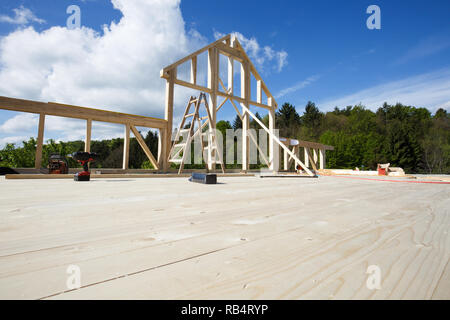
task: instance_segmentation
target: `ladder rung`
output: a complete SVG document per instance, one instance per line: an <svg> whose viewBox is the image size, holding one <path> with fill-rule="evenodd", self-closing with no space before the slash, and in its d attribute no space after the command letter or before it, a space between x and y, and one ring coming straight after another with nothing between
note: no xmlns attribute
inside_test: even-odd
<svg viewBox="0 0 450 320"><path fill-rule="evenodd" d="M186 132L190 131L190 129L181 129L180 128L179 133Z"/></svg>
<svg viewBox="0 0 450 320"><path fill-rule="evenodd" d="M169 162L177 163L181 163L182 161L182 159L169 159Z"/></svg>
<svg viewBox="0 0 450 320"><path fill-rule="evenodd" d="M177 147L182 147L186 146L186 143L178 143L180 144L176 144L172 147L176 148Z"/></svg>
<svg viewBox="0 0 450 320"><path fill-rule="evenodd" d="M205 117L201 117L198 119L203 120L208 119L208 116L203 116Z"/></svg>
<svg viewBox="0 0 450 320"><path fill-rule="evenodd" d="M192 114L188 114L184 117L186 118L191 117L195 115L195 113L190 113Z"/></svg>

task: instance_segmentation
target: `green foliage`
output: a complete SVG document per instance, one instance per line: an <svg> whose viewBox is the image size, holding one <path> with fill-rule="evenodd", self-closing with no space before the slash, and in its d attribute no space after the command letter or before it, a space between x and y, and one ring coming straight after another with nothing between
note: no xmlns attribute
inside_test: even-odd
<svg viewBox="0 0 450 320"><path fill-rule="evenodd" d="M444 109L437 110L434 116L425 108L418 108L400 104L390 105L386 103L374 113L361 105L349 106L342 109L336 108L331 112L321 113L314 103L308 101L303 115L298 119L294 112L295 107L286 103L277 114L277 122L282 136L304 140L315 141L334 146L336 150L327 152L327 166L333 168L355 168L376 169L377 163L387 163L404 168L406 172L450 173L450 117ZM300 127L294 124L300 122Z"/></svg>
<svg viewBox="0 0 450 320"><path fill-rule="evenodd" d="M313 102L308 102L301 117L294 106L288 103L283 104L276 114L276 124L280 131L280 136L318 142L334 146L335 151L327 151L327 167L336 168L353 168L376 169L377 163L387 163L404 168L406 172L441 173L450 174L450 117L446 110L440 109L433 115L425 108L418 108L400 104L392 105L384 104L374 113L361 105L347 106L341 109L337 107L332 112L322 113ZM0 166L13 167L34 167L36 140L31 138L20 146L8 144L0 151ZM122 167L123 147L123 138L91 142L91 151L99 153L99 159L92 164L92 168L118 168ZM52 152L64 155L84 149L84 141L57 142L49 140L44 144L42 166L47 166L48 158ZM130 168L139 168L150 169L152 166L135 138L130 138ZM237 115L232 125L227 121L218 121L217 127L225 138L226 129L240 129L243 124ZM150 130L144 139L151 152L156 156L158 148L158 136ZM262 118L257 113L256 115L267 127L269 119L267 115ZM255 120L250 120L250 127L258 130L259 126ZM80 166L68 158L70 167ZM227 168L237 168L241 166L229 164ZM202 165L190 165L191 167L202 168ZM260 164L251 166L257 168Z"/></svg>

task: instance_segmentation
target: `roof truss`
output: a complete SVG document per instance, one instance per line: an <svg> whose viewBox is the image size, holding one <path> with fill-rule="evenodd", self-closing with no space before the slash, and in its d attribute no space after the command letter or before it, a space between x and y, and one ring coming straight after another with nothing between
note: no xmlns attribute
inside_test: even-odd
<svg viewBox="0 0 450 320"><path fill-rule="evenodd" d="M271 110L277 108L277 103L246 53L237 38L233 35L227 35L162 69L160 73L161 78L170 79L172 73L174 84L220 96L253 106L260 107ZM202 86L197 83L197 58L201 53L208 51L208 87ZM241 62L241 96L235 95L233 91L234 60ZM228 59L228 88L226 88L220 76L219 67L219 55L225 55ZM191 72L190 81L185 81L177 78L177 67L190 60L191 68ZM250 78L252 74L256 81L256 101L251 100ZM262 101L263 93L267 96L267 101Z"/></svg>

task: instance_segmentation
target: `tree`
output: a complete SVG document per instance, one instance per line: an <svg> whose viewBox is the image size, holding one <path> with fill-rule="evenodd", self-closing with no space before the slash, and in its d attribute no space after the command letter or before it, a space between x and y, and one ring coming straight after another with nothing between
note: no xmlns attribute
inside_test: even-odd
<svg viewBox="0 0 450 320"><path fill-rule="evenodd" d="M236 115L235 120L234 118L233 124L232 126L234 130L241 129L242 129L242 121L239 116L240 115Z"/></svg>
<svg viewBox="0 0 450 320"><path fill-rule="evenodd" d="M291 138L296 137L299 129L300 123L300 117L296 110L295 106L294 106L289 103L284 103L280 109L276 113L276 125L279 130L280 136Z"/></svg>

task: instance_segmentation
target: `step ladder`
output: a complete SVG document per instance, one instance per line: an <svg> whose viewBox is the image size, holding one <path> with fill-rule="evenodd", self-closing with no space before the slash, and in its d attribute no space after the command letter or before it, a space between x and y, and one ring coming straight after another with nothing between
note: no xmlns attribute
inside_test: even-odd
<svg viewBox="0 0 450 320"><path fill-rule="evenodd" d="M202 92L198 98L191 96L186 108L181 122L177 132L169 154L169 162L180 164L178 174L182 173L187 156L190 155L191 144L197 135L200 135L200 141L203 159L205 160L206 166L206 170L208 173L209 154L211 154L211 162L219 162L223 173L225 173L222 155L218 148L215 132L215 124L212 120L212 118L206 98L206 94ZM206 110L206 116L200 118L200 107L202 103ZM204 145L203 137L208 136L208 146ZM184 127L187 119L191 118L190 124L185 129ZM209 130L205 132L202 130L209 124ZM189 113L191 108L194 104L194 113ZM180 142L179 142L181 135L184 139ZM208 150L208 154L204 152Z"/></svg>

